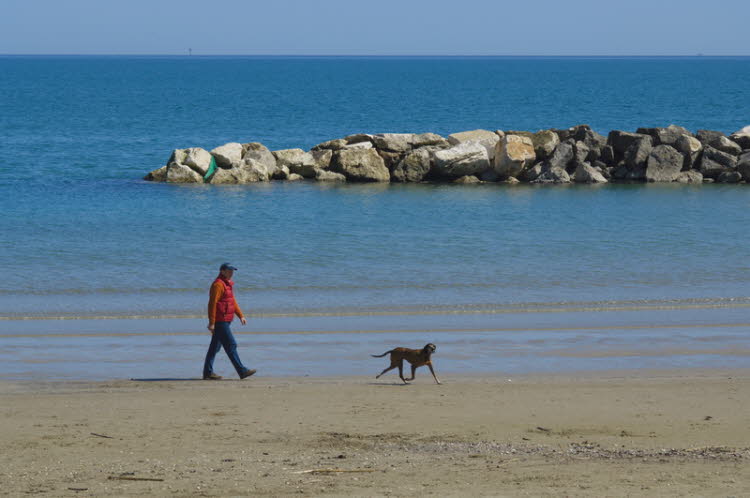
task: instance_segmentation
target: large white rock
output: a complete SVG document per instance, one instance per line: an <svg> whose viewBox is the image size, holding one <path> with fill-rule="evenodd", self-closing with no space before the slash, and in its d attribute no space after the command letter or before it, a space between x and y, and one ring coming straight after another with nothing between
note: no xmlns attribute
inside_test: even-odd
<svg viewBox="0 0 750 498"><path fill-rule="evenodd" d="M251 143L242 144L243 150L243 160L248 159L248 158L263 163L270 169L276 167L276 159L273 153L269 149L259 142L253 142Z"/></svg>
<svg viewBox="0 0 750 498"><path fill-rule="evenodd" d="M435 146L444 148L450 145L448 141L441 136L434 133L424 133L413 135L411 141L411 145L414 149L427 146Z"/></svg>
<svg viewBox="0 0 750 498"><path fill-rule="evenodd" d="M172 183L203 183L203 177L186 165L173 162L167 166L166 181Z"/></svg>
<svg viewBox="0 0 750 498"><path fill-rule="evenodd" d="M386 182L390 181L390 173L383 160L375 149L352 149L348 150L344 149L335 152L331 164L331 169L335 172L345 175L347 179L351 181L370 182Z"/></svg>
<svg viewBox="0 0 750 498"><path fill-rule="evenodd" d="M216 172L212 176L208 182L212 184L242 184L247 183L247 177L245 169L237 167L238 168L217 168Z"/></svg>
<svg viewBox="0 0 750 498"><path fill-rule="evenodd" d="M242 159L244 164L243 167L249 174L250 181L266 181L276 174L277 163L276 159L269 149L259 143L253 143L243 144L244 155Z"/></svg>
<svg viewBox="0 0 750 498"><path fill-rule="evenodd" d="M346 139L334 139L322 143L315 146L311 149L312 151L325 150L339 150L344 148L348 143Z"/></svg>
<svg viewBox="0 0 750 498"><path fill-rule="evenodd" d="M372 142L373 136L369 134L361 133L350 135L344 138L344 139L348 145L364 142Z"/></svg>
<svg viewBox="0 0 750 498"><path fill-rule="evenodd" d="M315 175L315 180L321 182L346 182L346 178L343 174L330 171L326 170L318 169Z"/></svg>
<svg viewBox="0 0 750 498"><path fill-rule="evenodd" d="M143 179L147 181L160 182L167 182L167 172L168 166L163 166L152 171L145 175Z"/></svg>
<svg viewBox="0 0 750 498"><path fill-rule="evenodd" d="M242 163L243 146L239 143L233 142L217 147L210 152L216 160L217 164L220 168L228 168L237 167Z"/></svg>
<svg viewBox="0 0 750 498"><path fill-rule="evenodd" d="M739 144L734 141L722 136L723 137L717 137L710 145L720 151L733 155L737 156L741 154L742 148Z"/></svg>
<svg viewBox="0 0 750 498"><path fill-rule="evenodd" d="M501 178L512 177L518 178L523 171L534 164L536 157L532 140L528 137L517 135L506 135L503 139L497 142L494 163L494 169Z"/></svg>
<svg viewBox="0 0 750 498"><path fill-rule="evenodd" d="M263 147L264 151L259 148L255 148L256 154L252 154L245 153L245 158L238 165L228 168L218 167L208 182L212 184L240 184L269 181L277 171L275 159L268 150ZM285 177L289 170L283 167L279 172L279 177ZM266 151L271 156L272 162L267 159Z"/></svg>
<svg viewBox="0 0 750 498"><path fill-rule="evenodd" d="M480 142L488 141L489 142L497 142L500 138L498 134L492 131L480 129L465 131L451 134L446 138L450 145L456 145L460 143L471 141Z"/></svg>
<svg viewBox="0 0 750 498"><path fill-rule="evenodd" d="M274 180L287 180L291 174L292 174L287 166L280 166L277 164L275 171L271 178Z"/></svg>
<svg viewBox="0 0 750 498"><path fill-rule="evenodd" d="M735 156L720 151L710 146L704 146L703 153L699 162L698 168L705 178L717 179L722 173L736 169L738 160Z"/></svg>
<svg viewBox="0 0 750 498"><path fill-rule="evenodd" d="M276 161L278 166L287 166L291 170L293 166L306 163L313 164L313 159L311 154L299 148L295 148L293 149L288 149L273 151L272 153L276 159Z"/></svg>
<svg viewBox="0 0 750 498"><path fill-rule="evenodd" d="M555 149L551 156L545 161L550 168L558 168L567 169L570 164L574 161L575 157L576 142L572 139L569 139L559 144Z"/></svg>
<svg viewBox="0 0 750 498"><path fill-rule="evenodd" d="M206 174L210 166L212 156L209 152L202 148L194 147L196 148L189 148L184 150L185 156L181 162L191 168L202 176Z"/></svg>
<svg viewBox="0 0 750 498"><path fill-rule="evenodd" d="M473 141L469 141L460 143L447 149L437 150L433 152L434 164L435 170L438 175L451 178L456 178L468 175L478 175L490 168L490 162L486 147L479 142Z"/></svg>
<svg viewBox="0 0 750 498"><path fill-rule="evenodd" d="M487 150L489 161L492 162L495 156L496 145L501 137L495 132L478 128L477 130L473 130L455 133L448 136L447 140L450 145L456 145L468 142L477 142L483 145Z"/></svg>
<svg viewBox="0 0 750 498"><path fill-rule="evenodd" d="M560 144L560 140L558 134L550 130L542 130L535 133L531 137L537 159L538 160L543 160L549 158L554 152L556 147Z"/></svg>
<svg viewBox="0 0 750 498"><path fill-rule="evenodd" d="M372 142L364 141L362 142L358 142L350 144L348 144L343 148L348 150L353 149L370 149L374 148Z"/></svg>
<svg viewBox="0 0 750 498"><path fill-rule="evenodd" d="M653 149L653 138L649 135L642 135L640 139L634 140L624 153L624 160L630 171L634 174L634 178L643 179L644 177L647 160Z"/></svg>
<svg viewBox="0 0 750 498"><path fill-rule="evenodd" d="M291 173L300 175L306 178L315 178L316 161L312 153L306 152L301 149L287 149L273 152L277 163L277 168L283 167L287 167ZM326 150L326 151L330 157L332 151Z"/></svg>
<svg viewBox="0 0 750 498"><path fill-rule="evenodd" d="M607 183L608 181L599 171L587 163L578 163L574 175L574 181L578 183Z"/></svg>
<svg viewBox="0 0 750 498"><path fill-rule="evenodd" d="M750 149L750 126L747 126L737 131L730 135L730 139L739 144L742 149L746 150Z"/></svg>
<svg viewBox="0 0 750 498"><path fill-rule="evenodd" d="M430 147L423 147L414 150L406 154L403 158L392 171L391 176L394 181L403 182L421 182L431 170L432 158Z"/></svg>
<svg viewBox="0 0 750 498"><path fill-rule="evenodd" d="M646 134L652 136L654 147L661 145L669 145L673 147L681 136L684 135L693 136L686 128L672 124L665 128L661 127L653 128L639 128L636 133Z"/></svg>
<svg viewBox="0 0 750 498"><path fill-rule="evenodd" d="M626 150L635 142L641 140L647 135L616 130L611 130L608 135L607 144L611 146L613 150L615 158L619 160L624 155Z"/></svg>
<svg viewBox="0 0 750 498"><path fill-rule="evenodd" d="M703 182L703 176L700 172L693 170L683 171L676 176L673 182L684 183L699 183L699 184Z"/></svg>
<svg viewBox="0 0 750 498"><path fill-rule="evenodd" d="M173 162L175 162L183 165L186 157L186 149L174 149L167 162L167 165Z"/></svg>
<svg viewBox="0 0 750 498"><path fill-rule="evenodd" d="M669 145L662 144L653 148L647 160L647 164L645 177L648 182L671 182L678 176L682 169L684 161L683 155L673 147Z"/></svg>
<svg viewBox="0 0 750 498"><path fill-rule="evenodd" d="M276 172L276 168L274 168L272 172L264 163L251 159L246 159L239 169L243 172L244 180L246 183L253 182L262 182L269 181Z"/></svg>
<svg viewBox="0 0 750 498"><path fill-rule="evenodd" d="M216 172L210 179L209 183L214 184L240 184L269 181L271 178L266 168L255 161L251 161L248 163L242 163L239 167L233 168L217 168Z"/></svg>
<svg viewBox="0 0 750 498"><path fill-rule="evenodd" d="M314 150L310 152L313 158L315 168L320 169L329 169L333 154L333 151L329 149L324 149L320 150Z"/></svg>
<svg viewBox="0 0 750 498"><path fill-rule="evenodd" d="M682 134L676 141L674 146L683 156L683 169L687 170L693 168L703 149L703 144L696 138L692 136Z"/></svg>
<svg viewBox="0 0 750 498"><path fill-rule="evenodd" d="M477 184L482 183L480 179L473 175L467 175L461 177L454 180L453 179L453 183L458 184Z"/></svg>
<svg viewBox="0 0 750 498"><path fill-rule="evenodd" d="M409 133L385 133L373 135L372 139L374 144L377 149L392 152L402 153L411 150L414 134Z"/></svg>
<svg viewBox="0 0 750 498"><path fill-rule="evenodd" d="M536 184L553 184L570 183L570 177L566 170L562 168L558 167L553 167L544 170L536 179L530 182Z"/></svg>

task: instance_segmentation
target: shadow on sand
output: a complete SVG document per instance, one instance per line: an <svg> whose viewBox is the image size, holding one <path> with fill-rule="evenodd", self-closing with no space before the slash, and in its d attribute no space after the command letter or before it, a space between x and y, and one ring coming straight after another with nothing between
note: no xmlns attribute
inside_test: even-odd
<svg viewBox="0 0 750 498"><path fill-rule="evenodd" d="M398 382L367 382L366 384L368 385L385 387L392 386L407 386L412 385L408 383Z"/></svg>
<svg viewBox="0 0 750 498"><path fill-rule="evenodd" d="M203 378L131 378L130 381L143 382L165 382L186 381L203 381Z"/></svg>

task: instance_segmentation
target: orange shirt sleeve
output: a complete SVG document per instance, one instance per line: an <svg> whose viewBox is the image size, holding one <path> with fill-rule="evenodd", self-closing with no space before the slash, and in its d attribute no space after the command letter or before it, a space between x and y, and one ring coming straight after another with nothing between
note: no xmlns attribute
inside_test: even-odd
<svg viewBox="0 0 750 498"><path fill-rule="evenodd" d="M213 283L210 289L208 305L208 315L209 325L213 324L215 323L216 305L218 301L224 293L224 285L217 281Z"/></svg>

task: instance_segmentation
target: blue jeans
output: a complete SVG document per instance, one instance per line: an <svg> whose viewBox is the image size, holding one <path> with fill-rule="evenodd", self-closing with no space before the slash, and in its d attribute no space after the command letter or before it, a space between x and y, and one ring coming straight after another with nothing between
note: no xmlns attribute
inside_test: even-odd
<svg viewBox="0 0 750 498"><path fill-rule="evenodd" d="M237 353L237 345L230 328L230 322L215 322L214 332L206 355L203 372L204 377L211 375L213 372L213 363L216 355L222 346L239 376L247 370L242 363Z"/></svg>

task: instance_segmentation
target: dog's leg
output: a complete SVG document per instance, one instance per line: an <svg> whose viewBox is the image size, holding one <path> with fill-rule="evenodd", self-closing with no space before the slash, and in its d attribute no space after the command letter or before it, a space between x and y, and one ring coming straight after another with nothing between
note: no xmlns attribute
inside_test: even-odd
<svg viewBox="0 0 750 498"><path fill-rule="evenodd" d="M391 365L385 369L379 374L375 377L377 379L385 373L395 368L396 368L397 365Z"/></svg>
<svg viewBox="0 0 750 498"><path fill-rule="evenodd" d="M442 384L441 383L436 376L432 365L431 362L426 364L429 368L434 378L438 385Z"/></svg>
<svg viewBox="0 0 750 498"><path fill-rule="evenodd" d="M399 372L399 376L404 383L405 383L406 385L407 381L403 376L403 359L400 361L399 362L398 366Z"/></svg>
<svg viewBox="0 0 750 498"><path fill-rule="evenodd" d="M417 366L416 367L413 363L411 366L411 378L406 380L411 381L413 381L415 378L415 373Z"/></svg>

